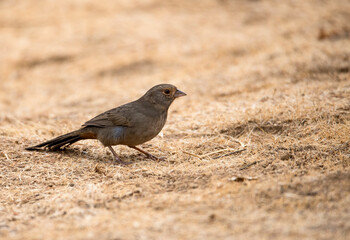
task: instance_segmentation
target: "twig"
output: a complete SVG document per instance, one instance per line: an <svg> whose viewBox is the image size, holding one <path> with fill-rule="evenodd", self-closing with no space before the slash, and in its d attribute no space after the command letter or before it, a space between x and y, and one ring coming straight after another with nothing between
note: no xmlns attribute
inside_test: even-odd
<svg viewBox="0 0 350 240"><path fill-rule="evenodd" d="M245 180L249 180L249 181L253 180L257 180L259 178L257 177L253 177L247 176L249 177L241 176L234 176L229 179L227 180L230 181L243 182Z"/></svg>
<svg viewBox="0 0 350 240"><path fill-rule="evenodd" d="M184 151L183 152L183 153L196 157L200 159L202 159L202 157L198 155L194 154Z"/></svg>
<svg viewBox="0 0 350 240"><path fill-rule="evenodd" d="M201 157L205 157L213 154L224 152L231 149L232 148L225 148L227 149L222 149L208 153L201 156Z"/></svg>
<svg viewBox="0 0 350 240"><path fill-rule="evenodd" d="M244 170L258 163L259 162L261 161L255 161L253 162L248 164L240 168L239 170Z"/></svg>
<svg viewBox="0 0 350 240"><path fill-rule="evenodd" d="M242 149L232 152L219 156L215 157L212 158L215 159L216 159L228 156L238 153L245 151L247 149L243 148L245 149Z"/></svg>
<svg viewBox="0 0 350 240"><path fill-rule="evenodd" d="M9 162L10 160L8 156L4 151L3 153L4 155Z"/></svg>
<svg viewBox="0 0 350 240"><path fill-rule="evenodd" d="M225 148L227 149L222 149L217 151L211 152L200 156L195 154L184 151L182 152L184 153L198 158L201 159L201 160L210 155L222 152L229 150L231 148ZM219 158L228 156L245 151L247 149L243 148L245 149L241 149L236 151L230 152L226 154L219 156L211 158L213 159L217 159Z"/></svg>
<svg viewBox="0 0 350 240"><path fill-rule="evenodd" d="M240 141L238 139L226 134L224 134L222 135L231 139L231 140L240 144L242 148L245 148L247 146Z"/></svg>

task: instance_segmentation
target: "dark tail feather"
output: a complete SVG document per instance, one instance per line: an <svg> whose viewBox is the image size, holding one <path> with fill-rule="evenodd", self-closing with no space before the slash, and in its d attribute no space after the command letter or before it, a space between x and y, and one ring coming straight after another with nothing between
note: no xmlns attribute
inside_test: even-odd
<svg viewBox="0 0 350 240"><path fill-rule="evenodd" d="M25 148L27 150L38 150L43 147L46 147L52 150L56 150L65 145L69 145L74 143L84 138L81 137L81 130L77 130L63 135L37 145Z"/></svg>

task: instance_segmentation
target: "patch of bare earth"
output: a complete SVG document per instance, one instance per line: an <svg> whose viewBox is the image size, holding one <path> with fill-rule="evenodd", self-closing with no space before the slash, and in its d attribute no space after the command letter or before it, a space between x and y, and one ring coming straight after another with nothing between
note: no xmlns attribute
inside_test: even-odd
<svg viewBox="0 0 350 240"><path fill-rule="evenodd" d="M279 1L271 0L249 1L169 1L147 0L129 1L87 0L65 1L0 1L0 239L316 239L347 239L350 234L350 76L349 0ZM133 165L121 166L113 163L109 151L95 141L80 142L63 151L28 152L23 148L75 129L92 117L106 110L137 98L152 86L162 82L172 83L189 95L173 103L162 135L141 146L154 154L167 157L165 161L151 161L133 150L122 146L115 147L124 161L132 161Z"/></svg>

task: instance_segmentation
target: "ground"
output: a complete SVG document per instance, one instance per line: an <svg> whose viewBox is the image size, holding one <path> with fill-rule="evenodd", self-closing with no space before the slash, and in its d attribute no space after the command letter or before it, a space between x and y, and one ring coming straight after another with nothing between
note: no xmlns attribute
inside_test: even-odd
<svg viewBox="0 0 350 240"><path fill-rule="evenodd" d="M267 0L192 0L137 0L133 1L91 0L59 1L39 0L5 1L0 1L0 239L349 239L350 230L350 2L346 0L299 0L289 1ZM121 158L134 164L123 166L113 163L111 153L95 140L81 141L63 151L53 152L46 151L28 152L24 148L76 129L87 120L106 110L138 98L152 86L164 82L173 84L189 95L175 101L169 111L168 121L161 134L141 147L155 155L165 157L164 161L149 160L134 150L121 146L115 147Z"/></svg>

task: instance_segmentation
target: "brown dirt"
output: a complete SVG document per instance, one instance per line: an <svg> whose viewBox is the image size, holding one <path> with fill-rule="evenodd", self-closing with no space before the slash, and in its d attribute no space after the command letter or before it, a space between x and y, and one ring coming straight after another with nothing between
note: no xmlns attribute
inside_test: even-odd
<svg viewBox="0 0 350 240"><path fill-rule="evenodd" d="M147 0L129 1L87 0L65 1L24 0L20 1L0 1L0 202L0 238L5 239L348 239L350 232L350 136L350 2L346 0L279 1L275 0L167 1ZM149 161L132 149L116 147L123 159L135 163L126 167L114 164L108 151L95 141L80 142L63 152L27 152L25 147L78 128L84 122L99 113L139 97L150 87L161 82L173 83L188 94L187 98L178 99L170 109L168 122L163 131L164 137L157 137L142 147L155 154L168 157L164 162Z"/></svg>

